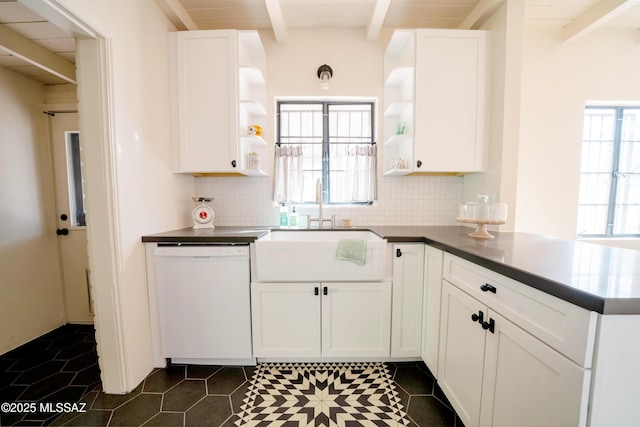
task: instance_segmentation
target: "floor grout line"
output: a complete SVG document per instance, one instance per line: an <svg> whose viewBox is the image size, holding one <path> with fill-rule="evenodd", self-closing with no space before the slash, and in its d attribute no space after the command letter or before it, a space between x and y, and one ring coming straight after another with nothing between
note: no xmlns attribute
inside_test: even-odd
<svg viewBox="0 0 640 427"><path fill-rule="evenodd" d="M142 405L154 405L142 409L152 414L147 422L162 413L173 414L167 418L177 427L184 427L193 423L200 424L196 416L207 416L209 422L216 419L215 424L226 427L235 425L246 405L254 400L251 384L255 381L265 381L264 373L259 366L234 366L242 369L242 375L236 372L232 375L226 375L229 371L223 366L191 368L183 364L176 364L166 371L167 381L163 382L162 369L156 368L143 380L137 393L122 397L104 395L98 375L97 379L90 365L76 371L72 382L81 375L86 375L85 385L67 385L71 387L84 387L86 392L80 399L86 401L89 413L69 415L57 422L49 418L40 422L71 423L90 422L108 426L117 418L120 423L136 415L126 412ZM443 419L443 426L461 427L461 423L456 419L454 411L441 398L441 392L436 392L437 384L427 367L421 362L380 362L384 370L375 372L382 384L392 384L397 393L392 398L405 414L405 418L412 426L427 427L427 418L452 414L452 418ZM70 361L90 352L96 353L95 341L90 339L92 334L74 326L63 326L60 331L49 333L44 344L33 343L29 349L60 346L53 356L66 368ZM23 373L48 363L37 357L26 360L33 352L24 350L13 353L14 357L0 356L0 374L12 372L6 376L14 381ZM183 381L193 381L183 390L191 392L198 389L203 395L183 411L163 411L168 392L177 388ZM21 396L31 385L19 386L13 381L10 385L0 385L0 392L9 392L9 386L13 395ZM94 347L88 351L80 346L78 355L68 349L83 342L94 342ZM141 395L162 395L155 398L144 399L131 406L126 406ZM1 422L3 426L20 422L19 417L4 418ZM425 402L431 402L427 405L439 408L431 415L424 414ZM98 401L110 406L119 402L115 407L107 409L92 408ZM158 375L153 383L153 391L143 391L151 382L150 377L154 374ZM180 402L181 395L174 392L171 396L171 402ZM410 394L409 389L424 391L419 394ZM426 387L431 389L431 394L423 394ZM327 407L337 408L333 400ZM74 364L79 366L85 365L84 360ZM11 370L18 363L20 370ZM35 379L37 371L31 371ZM59 359L61 354L67 358ZM38 380L55 375L51 374ZM323 402L318 401L316 406Z"/></svg>

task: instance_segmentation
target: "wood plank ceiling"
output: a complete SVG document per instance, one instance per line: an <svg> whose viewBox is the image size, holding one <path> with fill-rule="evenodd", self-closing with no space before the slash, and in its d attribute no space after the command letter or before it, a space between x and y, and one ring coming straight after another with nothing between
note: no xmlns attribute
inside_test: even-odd
<svg viewBox="0 0 640 427"><path fill-rule="evenodd" d="M477 28L503 0L154 0L178 30L216 29L253 29L272 30L277 41L285 43L289 29L350 27L363 28L363 36L374 41L382 28ZM0 0L0 66L4 66L45 84L75 83L75 41L73 35L58 28L29 9L30 0ZM640 29L640 0L527 0L525 10L527 27L560 29L564 41L584 35L597 28L615 28Z"/></svg>

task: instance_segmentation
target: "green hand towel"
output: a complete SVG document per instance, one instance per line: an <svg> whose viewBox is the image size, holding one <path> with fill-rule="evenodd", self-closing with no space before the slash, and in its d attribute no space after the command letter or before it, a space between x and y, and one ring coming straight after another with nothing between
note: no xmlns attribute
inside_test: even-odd
<svg viewBox="0 0 640 427"><path fill-rule="evenodd" d="M352 262L361 266L365 265L366 261L366 239L343 239L338 242L337 257L338 259Z"/></svg>

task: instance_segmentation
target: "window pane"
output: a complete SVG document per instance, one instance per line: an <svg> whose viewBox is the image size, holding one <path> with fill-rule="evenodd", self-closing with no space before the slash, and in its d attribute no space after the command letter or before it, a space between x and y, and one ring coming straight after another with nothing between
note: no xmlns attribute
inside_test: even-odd
<svg viewBox="0 0 640 427"><path fill-rule="evenodd" d="M307 103L283 102L279 103L280 136L278 141L282 144L301 144L303 154L303 201L311 203L315 203L315 182L320 177L325 183L325 203L348 203L356 200L353 195L353 177L355 168L349 166L354 159L355 147L365 144L369 146L373 143L372 124L374 107L372 103L336 103L328 102ZM326 117L322 115L325 108L328 113ZM362 182L362 178L355 183Z"/></svg>
<svg viewBox="0 0 640 427"><path fill-rule="evenodd" d="M72 226L86 226L86 222L84 186L82 175L81 150L79 136L79 132L66 132L68 172L69 192L69 204L71 211L71 218Z"/></svg>
<svg viewBox="0 0 640 427"><path fill-rule="evenodd" d="M622 130L621 141L638 141L640 138L640 109L625 109L623 115Z"/></svg>
<svg viewBox="0 0 640 427"><path fill-rule="evenodd" d="M640 234L640 173L635 174L627 174L619 176L618 180L616 212L614 220L614 234Z"/></svg>
<svg viewBox="0 0 640 427"><path fill-rule="evenodd" d="M608 212L608 206L594 205L583 205L579 207L578 216L578 229L577 231L579 235L586 234L602 235L606 233L606 227Z"/></svg>
<svg viewBox="0 0 640 427"><path fill-rule="evenodd" d="M606 233L608 214L608 205L610 198L611 179L614 162L615 121L616 109L586 109L585 111L583 138L577 229L578 234L602 234Z"/></svg>
<svg viewBox="0 0 640 427"><path fill-rule="evenodd" d="M330 163L329 184L329 203L340 203L351 202L352 191L348 187L354 183L348 183L347 163L350 153L354 153L358 144L369 144L373 143L371 128L372 104L350 104L346 105L336 104L329 104L329 155Z"/></svg>
<svg viewBox="0 0 640 427"><path fill-rule="evenodd" d="M623 173L630 172L640 173L640 109L628 109L624 111L622 123L621 138L620 154L619 171Z"/></svg>
<svg viewBox="0 0 640 427"><path fill-rule="evenodd" d="M615 218L613 234L640 234L640 109L625 109L622 117L619 166L618 171Z"/></svg>

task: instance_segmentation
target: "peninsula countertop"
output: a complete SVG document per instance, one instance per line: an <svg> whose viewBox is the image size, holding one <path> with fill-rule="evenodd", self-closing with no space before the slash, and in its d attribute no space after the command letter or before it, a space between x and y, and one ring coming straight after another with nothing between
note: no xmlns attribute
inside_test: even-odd
<svg viewBox="0 0 640 427"><path fill-rule="evenodd" d="M525 233L492 232L496 238L488 240L471 238L467 235L472 229L462 226L373 226L359 228L373 231L391 243L415 242L428 244L584 308L604 314L640 314L640 251L610 247L591 243L553 238ZM187 228L141 237L144 243L186 243L249 244L276 227L217 227L213 229L199 229Z"/></svg>

